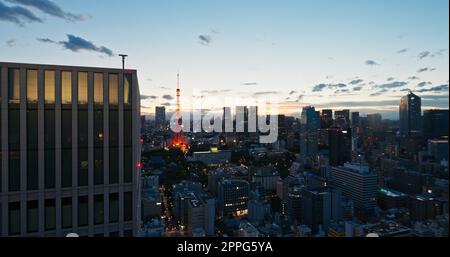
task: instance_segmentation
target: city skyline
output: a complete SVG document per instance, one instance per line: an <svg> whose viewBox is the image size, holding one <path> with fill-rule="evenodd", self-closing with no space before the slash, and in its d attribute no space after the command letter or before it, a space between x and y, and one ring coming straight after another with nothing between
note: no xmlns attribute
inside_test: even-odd
<svg viewBox="0 0 450 257"><path fill-rule="evenodd" d="M143 114L152 114L155 106L164 105L173 110L175 106L176 73L180 71L182 95L187 96L183 109L188 109L191 102L189 97L194 89L202 90L206 96L213 95L248 97L265 95L278 97L280 101L280 113L298 116L305 105L312 105L317 108L348 109L366 114L378 112L387 118L398 119L398 100L410 89L422 98L422 109L441 108L448 109L448 1L409 1L407 5L400 1L320 1L316 2L288 1L277 3L273 1L243 2L170 1L163 2L137 1L124 6L121 1L108 1L108 7L99 2L67 1L36 1L37 5L24 0L0 0L0 21L3 31L0 40L1 61L10 62L40 63L45 55L45 63L71 65L107 67L120 67L119 53L128 53L127 67L138 69ZM27 10L26 14L15 12L15 6Z"/></svg>

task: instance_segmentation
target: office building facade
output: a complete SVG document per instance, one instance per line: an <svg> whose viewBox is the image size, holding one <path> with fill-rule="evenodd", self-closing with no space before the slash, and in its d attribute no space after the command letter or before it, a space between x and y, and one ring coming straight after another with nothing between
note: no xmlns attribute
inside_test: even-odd
<svg viewBox="0 0 450 257"><path fill-rule="evenodd" d="M9 63L0 63L1 144L0 203L1 220L0 235L5 236L64 236L69 233L76 233L82 236L136 236L139 217L138 205L139 175L138 165L140 158L139 134L140 130L140 99L136 70L130 70Z"/></svg>
<svg viewBox="0 0 450 257"><path fill-rule="evenodd" d="M421 98L411 92L407 95L402 97L400 103L399 111L400 125L400 131L401 135L405 135L410 132L415 131L422 131L421 120Z"/></svg>

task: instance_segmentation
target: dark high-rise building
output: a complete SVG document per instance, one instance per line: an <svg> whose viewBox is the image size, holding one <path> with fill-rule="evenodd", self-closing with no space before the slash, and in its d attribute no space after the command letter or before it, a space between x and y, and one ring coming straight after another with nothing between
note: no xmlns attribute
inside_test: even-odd
<svg viewBox="0 0 450 257"><path fill-rule="evenodd" d="M320 114L316 111L314 107L309 106L303 108L301 116L300 125L300 154L301 158L305 159L313 156L317 154L318 148L318 134L320 126Z"/></svg>
<svg viewBox="0 0 450 257"><path fill-rule="evenodd" d="M223 216L227 216L231 214L240 216L247 213L248 209L248 204L250 185L246 180L238 179L223 179L218 186L218 206L219 214Z"/></svg>
<svg viewBox="0 0 450 257"><path fill-rule="evenodd" d="M376 205L377 200L376 200L378 188L377 185L377 175L369 171L369 166L362 164L352 164L346 163L344 166L332 167L332 176L334 180L333 185L342 191L342 195L352 200L354 203L356 209L363 214L368 214L372 213Z"/></svg>
<svg viewBox="0 0 450 257"><path fill-rule="evenodd" d="M353 128L359 128L360 126L360 113L358 112L352 112L351 115L351 124Z"/></svg>
<svg viewBox="0 0 450 257"><path fill-rule="evenodd" d="M405 135L409 132L414 131L422 131L421 120L421 98L411 92L407 95L402 97L400 103L399 111L400 127L400 131L401 135Z"/></svg>
<svg viewBox="0 0 450 257"><path fill-rule="evenodd" d="M155 126L159 131L165 130L166 126L166 110L164 106L159 106L155 107Z"/></svg>
<svg viewBox="0 0 450 257"><path fill-rule="evenodd" d="M423 132L425 139L438 139L445 136L448 136L449 126L449 110L425 110L423 116Z"/></svg>
<svg viewBox="0 0 450 257"><path fill-rule="evenodd" d="M330 128L333 124L333 111L330 109L325 109L321 111L320 119L321 123L321 128L323 129Z"/></svg>
<svg viewBox="0 0 450 257"><path fill-rule="evenodd" d="M368 114L367 117L367 124L370 130L373 131L380 131L380 130L382 127L382 118L381 114L376 113L374 114Z"/></svg>
<svg viewBox="0 0 450 257"><path fill-rule="evenodd" d="M350 125L350 110L341 110L339 111L335 111L335 116L334 114L335 120L335 125L340 127L344 129L347 129Z"/></svg>
<svg viewBox="0 0 450 257"><path fill-rule="evenodd" d="M142 136L145 132L146 128L146 116L144 115L142 115L140 119L141 123L141 134Z"/></svg>
<svg viewBox="0 0 450 257"><path fill-rule="evenodd" d="M340 128L329 128L328 131L329 156L329 162L331 166L337 166L342 165L347 162L351 161L352 142L351 131L347 130L344 130Z"/></svg>
<svg viewBox="0 0 450 257"><path fill-rule="evenodd" d="M312 230L313 234L320 232L320 230L325 231L328 229L332 220L339 220L342 218L341 211L341 191L325 187L318 187L314 188L305 189L303 194L302 209L302 220L303 224L307 225Z"/></svg>
<svg viewBox="0 0 450 257"><path fill-rule="evenodd" d="M136 70L113 69L13 63L0 63L1 112L0 199L0 235L5 236L64 236L69 233L76 233L82 236L128 236L137 235L138 223L140 216L138 209L138 163L140 159L140 96Z"/></svg>

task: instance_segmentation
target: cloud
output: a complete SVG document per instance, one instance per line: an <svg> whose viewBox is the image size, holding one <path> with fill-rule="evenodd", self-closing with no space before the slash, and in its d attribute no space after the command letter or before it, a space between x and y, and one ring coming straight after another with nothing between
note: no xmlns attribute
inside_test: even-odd
<svg viewBox="0 0 450 257"><path fill-rule="evenodd" d="M170 88L169 87L161 86L158 88L165 90L170 90Z"/></svg>
<svg viewBox="0 0 450 257"><path fill-rule="evenodd" d="M347 93L349 92L349 89L339 89L335 91L334 94L338 94Z"/></svg>
<svg viewBox="0 0 450 257"><path fill-rule="evenodd" d="M312 91L315 92L320 92L324 89L328 87L328 85L326 84L319 84L315 86L314 87Z"/></svg>
<svg viewBox="0 0 450 257"><path fill-rule="evenodd" d="M12 47L16 46L16 42L17 43L15 39L11 39L6 41L6 44L8 47Z"/></svg>
<svg viewBox="0 0 450 257"><path fill-rule="evenodd" d="M394 82L386 84L379 85L378 88L381 88L386 89L402 87L408 84L407 82L403 82L397 81L395 82Z"/></svg>
<svg viewBox="0 0 450 257"><path fill-rule="evenodd" d="M431 85L433 83L429 82L421 82L416 85L419 87L423 87L427 85Z"/></svg>
<svg viewBox="0 0 450 257"><path fill-rule="evenodd" d="M274 91L263 91L261 92L256 92L252 95L255 97L259 96L268 95L278 94L280 92Z"/></svg>
<svg viewBox="0 0 450 257"><path fill-rule="evenodd" d="M392 81L396 79L394 77L390 77L386 79L388 80L386 81Z"/></svg>
<svg viewBox="0 0 450 257"><path fill-rule="evenodd" d="M68 39L67 41L63 41L57 42L53 40L46 38L37 38L38 41L45 43L53 43L61 45L64 49L70 50L74 52L78 52L81 50L91 51L96 52L110 56L110 57L114 55L113 51L108 48L104 46L97 46L92 42L80 37L69 34L67 35Z"/></svg>
<svg viewBox="0 0 450 257"><path fill-rule="evenodd" d="M6 1L28 7L34 8L46 14L72 22L79 21L83 21L89 18L90 17L82 15L76 14L75 14L62 10L62 8L55 3L51 1L47 0L6 0Z"/></svg>
<svg viewBox="0 0 450 257"><path fill-rule="evenodd" d="M435 86L431 88L425 89L416 90L417 93L430 92L438 92L445 91L447 90L448 92L449 86L447 85L438 85L440 86Z"/></svg>
<svg viewBox="0 0 450 257"><path fill-rule="evenodd" d="M420 53L419 53L418 57L419 59L423 59L429 56L429 57L433 57L429 51L424 51Z"/></svg>
<svg viewBox="0 0 450 257"><path fill-rule="evenodd" d="M37 38L36 40L43 43L53 43L57 44L57 42L52 40L48 38Z"/></svg>
<svg viewBox="0 0 450 257"><path fill-rule="evenodd" d="M159 105L163 106L170 106L172 105L168 102L166 102Z"/></svg>
<svg viewBox="0 0 450 257"><path fill-rule="evenodd" d="M222 93L226 93L232 91L231 89L225 89L221 90L204 90L200 92L203 94L208 94L213 95Z"/></svg>
<svg viewBox="0 0 450 257"><path fill-rule="evenodd" d="M408 50L409 49L406 48L402 49L398 51L397 52L397 53L402 54L402 53L406 53Z"/></svg>
<svg viewBox="0 0 450 257"><path fill-rule="evenodd" d="M24 23L30 23L35 22L42 23L43 21L42 19L38 17L28 9L18 6L8 6L4 5L0 0L0 20L15 23L16 25L23 26L26 24Z"/></svg>
<svg viewBox="0 0 450 257"><path fill-rule="evenodd" d="M354 87L353 90L354 91L361 91L363 87L361 86L356 86L358 87Z"/></svg>
<svg viewBox="0 0 450 257"><path fill-rule="evenodd" d="M141 95L140 99L143 100L147 100L151 99L153 100L158 98L157 96L149 95Z"/></svg>
<svg viewBox="0 0 450 257"><path fill-rule="evenodd" d="M200 41L200 44L207 46L208 45L212 42L212 40L211 36L207 35L199 35L198 37Z"/></svg>
<svg viewBox="0 0 450 257"><path fill-rule="evenodd" d="M243 83L243 85L248 86L255 86L259 84L256 82L245 82L247 83Z"/></svg>
<svg viewBox="0 0 450 257"><path fill-rule="evenodd" d="M407 79L409 80L419 80L420 78L416 76L412 76Z"/></svg>
<svg viewBox="0 0 450 257"><path fill-rule="evenodd" d="M383 89L379 91L371 94L368 96L373 97L379 96L389 91L387 89Z"/></svg>
<svg viewBox="0 0 450 257"><path fill-rule="evenodd" d="M298 92L296 91L292 90L294 91L290 91L289 94L290 95L296 94Z"/></svg>
<svg viewBox="0 0 450 257"><path fill-rule="evenodd" d="M447 50L445 49L441 49L437 51L437 53L436 51L434 55L440 56L444 54Z"/></svg>
<svg viewBox="0 0 450 257"><path fill-rule="evenodd" d="M171 95L165 94L167 95L163 95L162 98L166 100L173 100L174 99Z"/></svg>
<svg viewBox="0 0 450 257"><path fill-rule="evenodd" d="M364 81L361 79L356 79L354 80L353 80L348 84L352 85L356 85L361 83L362 82Z"/></svg>
<svg viewBox="0 0 450 257"><path fill-rule="evenodd" d="M322 90L327 88L330 89L342 88L347 87L347 85L342 83L334 84L328 84L323 83L321 84L315 85L312 91L313 92L321 92Z"/></svg>
<svg viewBox="0 0 450 257"><path fill-rule="evenodd" d="M420 69L416 72L418 73L421 73L429 70L429 68L427 67L425 67Z"/></svg>
<svg viewBox="0 0 450 257"><path fill-rule="evenodd" d="M367 60L365 63L366 65L373 66L379 65L376 61L372 60Z"/></svg>

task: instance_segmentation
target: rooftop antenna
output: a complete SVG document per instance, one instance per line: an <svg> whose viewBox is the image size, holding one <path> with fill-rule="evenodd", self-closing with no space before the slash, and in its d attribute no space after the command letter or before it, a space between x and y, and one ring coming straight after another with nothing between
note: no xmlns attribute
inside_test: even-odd
<svg viewBox="0 0 450 257"><path fill-rule="evenodd" d="M119 55L122 59L122 69L125 70L125 60L127 56L128 58L128 55L124 54L119 54Z"/></svg>

